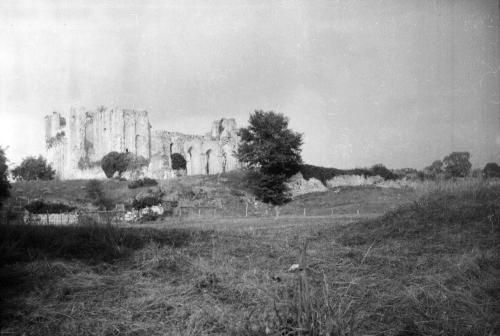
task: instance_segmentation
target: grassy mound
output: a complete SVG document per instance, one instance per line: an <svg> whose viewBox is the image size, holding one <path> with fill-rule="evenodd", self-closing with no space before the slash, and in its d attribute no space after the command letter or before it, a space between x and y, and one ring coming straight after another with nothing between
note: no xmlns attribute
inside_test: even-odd
<svg viewBox="0 0 500 336"><path fill-rule="evenodd" d="M357 273L360 279L351 297L368 296L365 302L371 313L363 323L368 329L381 330L384 324L404 330L398 335L479 335L498 334L500 330L500 281L500 186L484 186L474 189L434 192L412 203L390 212L378 219L360 222L337 230L338 242L345 247L350 258L358 261L360 265Z"/></svg>

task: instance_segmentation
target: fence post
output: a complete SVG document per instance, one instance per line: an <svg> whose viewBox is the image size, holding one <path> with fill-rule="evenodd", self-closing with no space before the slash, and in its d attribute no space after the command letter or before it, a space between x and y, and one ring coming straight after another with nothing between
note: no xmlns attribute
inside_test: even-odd
<svg viewBox="0 0 500 336"><path fill-rule="evenodd" d="M245 217L248 217L248 201L246 204L245 215Z"/></svg>
<svg viewBox="0 0 500 336"><path fill-rule="evenodd" d="M201 218L201 208L198 208L198 217Z"/></svg>
<svg viewBox="0 0 500 336"><path fill-rule="evenodd" d="M215 219L216 215L216 209L214 206L213 212L213 216Z"/></svg>
<svg viewBox="0 0 500 336"><path fill-rule="evenodd" d="M333 217L333 208L331 208L331 217Z"/></svg>
<svg viewBox="0 0 500 336"><path fill-rule="evenodd" d="M304 208L303 213L304 218L306 215L306 208Z"/></svg>
<svg viewBox="0 0 500 336"><path fill-rule="evenodd" d="M180 206L179 209L179 219L182 215L182 206Z"/></svg>

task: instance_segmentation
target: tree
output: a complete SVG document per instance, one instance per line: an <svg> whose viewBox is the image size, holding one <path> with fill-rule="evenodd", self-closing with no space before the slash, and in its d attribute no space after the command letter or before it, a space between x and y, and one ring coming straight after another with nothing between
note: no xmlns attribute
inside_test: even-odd
<svg viewBox="0 0 500 336"><path fill-rule="evenodd" d="M46 159L40 155L36 158L32 156L24 159L23 160L20 165L13 169L12 172L13 177L17 179L29 181L34 180L52 180L55 175L55 170L53 170L50 164L47 164Z"/></svg>
<svg viewBox="0 0 500 336"><path fill-rule="evenodd" d="M185 170L186 168L186 161L184 157L179 153L174 153L171 155L172 169L175 170Z"/></svg>
<svg viewBox="0 0 500 336"><path fill-rule="evenodd" d="M254 190L257 196L265 202L277 205L285 203L289 198L286 193L287 189L284 183L286 179L297 173L300 169L302 161L301 156L301 147L303 143L301 134L293 131L288 128L288 118L280 113L276 113L272 111L266 112L259 110L250 115L249 124L247 128L240 129L239 134L241 141L236 156L241 162L246 164L250 168L258 169L260 174L254 175Z"/></svg>
<svg viewBox="0 0 500 336"><path fill-rule="evenodd" d="M8 180L8 172L7 159L5 154L5 150L1 147L0 148L0 209L2 206L2 201L10 196L10 190L11 186Z"/></svg>
<svg viewBox="0 0 500 336"><path fill-rule="evenodd" d="M101 161L101 167L105 173L108 178L112 178L116 171L120 175L126 171L129 166L130 162L130 155L127 153L120 153L113 151L104 156Z"/></svg>
<svg viewBox="0 0 500 336"><path fill-rule="evenodd" d="M425 177L433 179L443 174L443 162L440 160L436 160L429 166L424 168L423 173Z"/></svg>
<svg viewBox="0 0 500 336"><path fill-rule="evenodd" d="M444 171L447 177L464 177L469 175L472 166L469 160L470 158L470 152L453 152L446 156L443 160Z"/></svg>
<svg viewBox="0 0 500 336"><path fill-rule="evenodd" d="M301 147L303 143L301 134L288 129L288 118L282 114L271 111L267 112L260 111L256 111L250 116L248 128L241 128L239 133L241 142L236 155L239 160L251 167L259 168L262 173L269 175L278 175L283 174L288 178L299 171L302 162L301 155Z"/></svg>
<svg viewBox="0 0 500 336"><path fill-rule="evenodd" d="M376 164L370 168L370 171L373 175L377 175L381 177L385 180L395 180L399 177L397 175L387 168L382 164Z"/></svg>
<svg viewBox="0 0 500 336"><path fill-rule="evenodd" d="M500 178L500 167L497 163L491 162L489 163L487 163L483 169L482 173L485 178Z"/></svg>

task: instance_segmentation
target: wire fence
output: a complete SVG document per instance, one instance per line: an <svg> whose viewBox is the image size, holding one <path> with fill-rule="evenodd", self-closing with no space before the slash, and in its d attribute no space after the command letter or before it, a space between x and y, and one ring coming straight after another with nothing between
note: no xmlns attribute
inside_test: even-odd
<svg viewBox="0 0 500 336"><path fill-rule="evenodd" d="M345 211L339 211L334 208L302 208L280 207L262 207L258 208L248 205L241 207L199 206L192 206L180 205L169 212L165 212L149 218L159 220L207 219L228 218L269 218L290 217L303 218L332 217L349 214ZM20 223L42 225L72 225L89 223L106 224L119 224L137 221L144 221L146 212L143 210L139 211L135 210L115 210L99 211L81 210L64 213L44 213L34 214L16 206L0 211L0 223Z"/></svg>

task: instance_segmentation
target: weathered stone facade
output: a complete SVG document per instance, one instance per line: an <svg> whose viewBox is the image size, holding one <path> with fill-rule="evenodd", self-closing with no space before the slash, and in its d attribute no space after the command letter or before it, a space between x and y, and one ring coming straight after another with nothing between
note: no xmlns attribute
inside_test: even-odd
<svg viewBox="0 0 500 336"><path fill-rule="evenodd" d="M47 159L56 171L57 177L64 179L97 178L104 178L104 174L100 166L100 161L104 155L112 151L133 153L138 157L143 157L148 164L140 171L140 175L157 178L169 178L175 176L172 170L170 156L174 153L180 153L187 161L187 175L206 174L213 174L233 170L240 166L238 161L233 155L238 145L237 127L234 119L222 119L213 122L211 132L204 135L190 135L160 130L153 130L149 122L147 111L142 111L122 109L109 109L102 107L92 111L81 108L72 108L66 119L57 111L45 117L45 123L47 154Z"/></svg>

